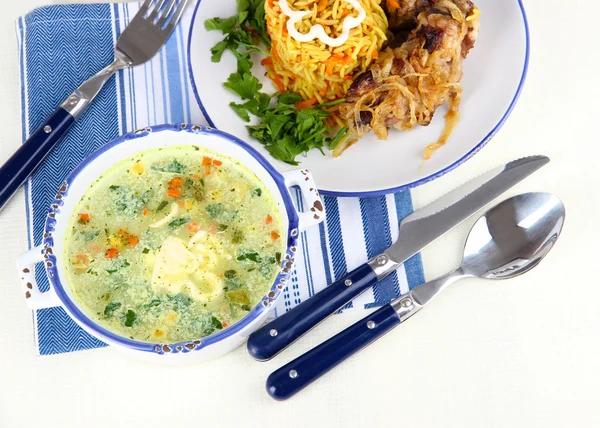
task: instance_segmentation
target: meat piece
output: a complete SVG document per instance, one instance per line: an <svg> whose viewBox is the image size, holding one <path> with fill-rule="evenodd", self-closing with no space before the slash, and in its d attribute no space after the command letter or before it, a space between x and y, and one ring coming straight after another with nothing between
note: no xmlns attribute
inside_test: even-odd
<svg viewBox="0 0 600 428"><path fill-rule="evenodd" d="M436 148L443 145L458 121L461 95L462 62L474 44L479 27L479 12L470 0L430 0L426 1L400 0L400 7L395 10L407 11L426 4L427 8L417 13L417 25L403 44L396 48L389 47L382 51L373 65L354 80L347 95L347 101L340 106L340 112L346 119L353 133L359 137L371 130L381 139L387 139L389 127L407 131L418 125L426 126L430 123L437 108L448 103L450 108L446 118L446 128L437 143L429 147L426 157ZM366 125L364 112L371 112L371 121ZM390 0L386 2L389 11Z"/></svg>
<svg viewBox="0 0 600 428"><path fill-rule="evenodd" d="M393 32L404 29L411 29L415 27L416 23L415 19L418 13L430 7L430 3L435 3L435 0L431 1L427 0L385 0L384 9L387 13L388 17L389 29Z"/></svg>
<svg viewBox="0 0 600 428"><path fill-rule="evenodd" d="M362 94L371 90L377 86L372 73L369 69L366 72L362 73L355 78L348 90L345 98L349 101L355 101L359 99Z"/></svg>
<svg viewBox="0 0 600 428"><path fill-rule="evenodd" d="M362 126L366 126L369 125L372 120L373 116L371 112L369 111L360 111L359 117Z"/></svg>

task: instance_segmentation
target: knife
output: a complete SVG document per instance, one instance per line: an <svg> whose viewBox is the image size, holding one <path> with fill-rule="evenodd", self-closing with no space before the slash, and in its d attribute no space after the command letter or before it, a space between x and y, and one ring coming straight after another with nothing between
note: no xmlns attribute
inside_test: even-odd
<svg viewBox="0 0 600 428"><path fill-rule="evenodd" d="M256 331L249 336L247 348L253 358L260 361L269 360L340 308L400 267L404 262L428 245L458 225L509 189L549 162L549 158L544 156L532 156L516 160L492 170L466 183L421 209L414 212L400 222L398 240L386 250L313 296Z"/></svg>

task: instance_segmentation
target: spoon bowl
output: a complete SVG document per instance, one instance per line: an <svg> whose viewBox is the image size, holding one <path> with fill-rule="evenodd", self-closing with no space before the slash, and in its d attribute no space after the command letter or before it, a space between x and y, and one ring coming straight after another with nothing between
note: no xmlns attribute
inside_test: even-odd
<svg viewBox="0 0 600 428"><path fill-rule="evenodd" d="M465 245L462 269L465 275L489 279L509 279L527 272L537 265L553 247L563 227L565 216L565 207L559 198L551 194L538 192L522 194L506 200L483 215L472 227Z"/></svg>

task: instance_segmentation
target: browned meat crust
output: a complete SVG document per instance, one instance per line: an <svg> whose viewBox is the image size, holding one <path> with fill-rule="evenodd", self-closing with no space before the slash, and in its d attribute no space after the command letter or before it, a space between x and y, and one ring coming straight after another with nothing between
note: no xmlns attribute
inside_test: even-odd
<svg viewBox="0 0 600 428"><path fill-rule="evenodd" d="M415 20L418 13L430 7L430 0L385 0L384 9L388 15L389 28L393 32L401 29L414 28L415 24Z"/></svg>
<svg viewBox="0 0 600 428"><path fill-rule="evenodd" d="M427 7L416 15L416 26L402 45L396 48L387 47L370 69L356 77L347 94L346 102L340 106L340 112L347 120L354 134L359 137L371 130L381 139L387 139L389 127L405 130L421 125L425 126L429 124L437 108L447 102L450 106L445 133L436 144L443 145L458 120L458 111L461 95L462 62L475 42L479 26L478 11L470 0L402 0L396 11L402 11L402 17L410 10L415 10L427 3ZM389 9L390 0L385 3Z"/></svg>

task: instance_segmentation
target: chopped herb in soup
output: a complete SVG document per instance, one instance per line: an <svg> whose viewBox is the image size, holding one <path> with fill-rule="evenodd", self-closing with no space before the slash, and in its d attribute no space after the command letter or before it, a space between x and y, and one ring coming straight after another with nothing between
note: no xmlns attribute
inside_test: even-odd
<svg viewBox="0 0 600 428"><path fill-rule="evenodd" d="M94 182L82 198L72 218L65 245L65 270L73 293L88 315L108 329L128 338L155 343L187 341L210 335L235 323L255 306L270 288L277 273L284 246L284 237L279 211L271 194L253 173L233 160L193 146L147 151L118 164Z"/></svg>

